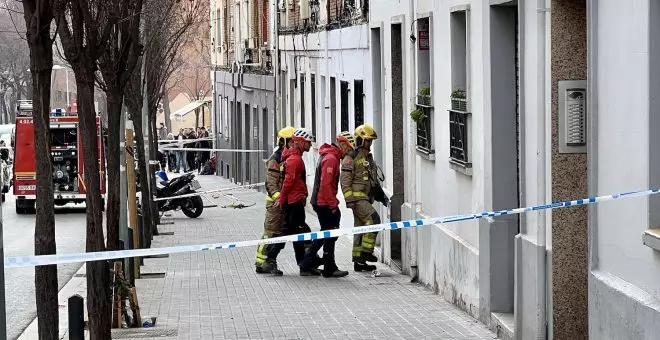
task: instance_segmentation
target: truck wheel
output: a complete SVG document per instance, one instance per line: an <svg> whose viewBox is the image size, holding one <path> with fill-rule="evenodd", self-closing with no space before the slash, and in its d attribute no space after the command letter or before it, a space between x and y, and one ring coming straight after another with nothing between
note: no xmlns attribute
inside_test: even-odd
<svg viewBox="0 0 660 340"><path fill-rule="evenodd" d="M25 209L27 214L36 214L36 208L35 203L36 205L36 200L27 200L25 201L27 206Z"/></svg>
<svg viewBox="0 0 660 340"><path fill-rule="evenodd" d="M105 198L102 198L101 203L101 210L103 213L106 209L106 202Z"/></svg>

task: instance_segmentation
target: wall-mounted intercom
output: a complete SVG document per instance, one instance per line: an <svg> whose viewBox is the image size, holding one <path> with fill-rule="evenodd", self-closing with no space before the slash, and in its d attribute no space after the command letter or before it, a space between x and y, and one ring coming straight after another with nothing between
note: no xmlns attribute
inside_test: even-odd
<svg viewBox="0 0 660 340"><path fill-rule="evenodd" d="M559 136L559 153L587 153L587 103L586 80L570 80L558 82L559 91L558 96L558 110L559 120L558 124Z"/></svg>

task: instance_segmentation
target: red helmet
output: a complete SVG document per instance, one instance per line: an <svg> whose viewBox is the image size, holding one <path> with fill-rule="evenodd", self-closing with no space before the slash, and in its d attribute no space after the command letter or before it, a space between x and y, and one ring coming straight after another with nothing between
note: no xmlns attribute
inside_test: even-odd
<svg viewBox="0 0 660 340"><path fill-rule="evenodd" d="M339 143L343 142L348 144L351 148L355 148L355 141L354 137L350 132L346 131L343 131L338 134L336 138L338 143Z"/></svg>

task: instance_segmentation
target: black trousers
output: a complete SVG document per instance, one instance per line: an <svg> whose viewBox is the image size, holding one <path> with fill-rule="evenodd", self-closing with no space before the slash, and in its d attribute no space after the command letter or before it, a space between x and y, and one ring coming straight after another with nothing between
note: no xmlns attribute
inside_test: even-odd
<svg viewBox="0 0 660 340"><path fill-rule="evenodd" d="M282 230L279 235L273 235L273 237L286 236L302 233L312 232L305 220L305 216L304 201L302 200L293 204L285 205L282 207L284 214L284 220ZM293 244L294 251L296 259L296 263L300 263L305 258L305 241L295 241ZM279 243L277 244L269 245L267 252L267 256L270 261L276 261L277 256L284 247L286 243Z"/></svg>
<svg viewBox="0 0 660 340"><path fill-rule="evenodd" d="M308 268L312 266L314 258L319 250L323 247L323 271L331 273L338 269L335 260L335 245L337 237L314 240L304 259L300 264L300 268ZM317 214L319 222L321 227L321 231L336 229L338 229L340 225L341 215L339 208L332 209L328 206L313 206L314 210Z"/></svg>

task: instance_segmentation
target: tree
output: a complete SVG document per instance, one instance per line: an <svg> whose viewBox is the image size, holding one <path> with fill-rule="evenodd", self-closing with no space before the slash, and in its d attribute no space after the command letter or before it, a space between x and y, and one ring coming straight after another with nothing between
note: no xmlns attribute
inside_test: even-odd
<svg viewBox="0 0 660 340"><path fill-rule="evenodd" d="M106 0L59 0L56 10L56 17L59 23L58 30L65 58L73 68L78 92L78 112L83 148L84 179L86 190L86 230L86 252L105 251L101 207L102 203L100 191L100 171L98 155L99 146L98 142L96 116L94 101L95 86L97 77L97 64L99 57L105 53L112 32L118 20L114 1ZM87 306L91 339L111 339L111 287L108 262L104 261L91 261L86 263L87 277Z"/></svg>
<svg viewBox="0 0 660 340"><path fill-rule="evenodd" d="M108 121L107 156L108 187L106 220L107 236L107 246L109 250L119 249L120 182L118 175L120 171L120 137L120 121L122 117L122 104L124 96L124 89L136 69L142 49L140 42L140 23L143 0L119 0L114 3L121 19L111 32L106 53L102 55L99 61L99 66L102 76L101 86L106 94L106 113Z"/></svg>
<svg viewBox="0 0 660 340"><path fill-rule="evenodd" d="M145 49L141 60L144 71L144 78L134 76L126 86L125 99L135 127L135 135L138 157L139 178L142 196L143 234L146 248L150 246L152 235L157 232L156 225L157 210L154 203L150 198L148 183L151 177L147 168L144 139L147 134L150 148L149 158L155 159L157 154L157 134L156 119L158 103L162 100L165 91L165 86L173 73L181 63L180 48L188 38L189 28L201 18L206 0L192 0L184 2L177 0L144 0L144 28L142 33ZM145 100L147 107L147 131L143 131L141 110ZM146 92L146 101L142 92Z"/></svg>
<svg viewBox="0 0 660 340"><path fill-rule="evenodd" d="M202 100L210 94L211 90L211 84L209 74L211 67L210 32L202 19L193 24L189 30L195 34L189 34L188 37L181 47L181 65L175 70L171 80L171 90L177 91L185 94L190 101ZM195 126L200 127L200 108L195 110ZM207 6L202 12L209 11Z"/></svg>
<svg viewBox="0 0 660 340"><path fill-rule="evenodd" d="M35 242L35 255L47 255L56 253L53 183L52 174L52 162L50 154L50 128L49 107L51 91L51 76L53 64L53 52L52 47L54 38L51 34L51 25L53 21L53 4L48 0L23 0L23 14L26 26L26 37L30 52L30 69L32 80L34 128L37 188L36 203ZM59 334L57 265L35 267L35 283L37 315L39 320L38 331L40 339L57 339Z"/></svg>
<svg viewBox="0 0 660 340"><path fill-rule="evenodd" d="M0 123L12 123L14 119L14 111L18 100L28 97L28 89L31 85L31 76L28 70L30 66L29 47L26 43L25 30L25 21L20 19L17 15L20 11L18 3L5 1L3 5L6 9L0 12Z"/></svg>

